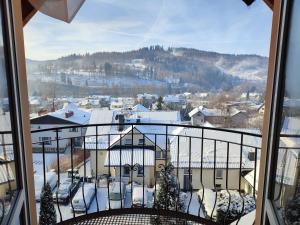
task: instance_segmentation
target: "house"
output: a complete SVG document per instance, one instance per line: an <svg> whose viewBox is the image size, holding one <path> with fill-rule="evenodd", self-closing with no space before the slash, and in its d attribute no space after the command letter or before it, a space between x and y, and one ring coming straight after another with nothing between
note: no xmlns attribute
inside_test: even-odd
<svg viewBox="0 0 300 225"><path fill-rule="evenodd" d="M191 119L192 125L197 125L201 126L206 122L208 122L214 126L219 127L233 127L231 128L245 127L248 121L248 117L245 111L239 110L233 107L229 107L227 110L217 109L210 109L203 106L199 106L191 111L189 115Z"/></svg>
<svg viewBox="0 0 300 225"><path fill-rule="evenodd" d="M140 104L135 105L132 109L132 111L141 112L147 112L151 111L144 106Z"/></svg>
<svg viewBox="0 0 300 225"><path fill-rule="evenodd" d="M78 108L74 103L66 103L63 108L54 112L49 113L45 115L39 116L30 120L31 124L31 129L35 130L59 127L70 126L78 126L88 124L90 117L90 112L86 110ZM75 147L80 148L82 141L80 137L85 134L86 128L70 128L68 129L63 129L57 130L57 133L52 131L38 132L32 134L32 143L33 151L38 152L42 151L42 143L44 143L45 150L48 152L56 151L57 146L61 152L64 152L70 144L70 139L67 137L74 137L74 143ZM60 140L58 146L56 141L56 134L60 138L64 139Z"/></svg>
<svg viewBox="0 0 300 225"><path fill-rule="evenodd" d="M172 109L181 109L182 107L182 106L186 105L187 102L186 97L184 94L180 94L176 95L168 95L164 97L163 96L163 101L165 105Z"/></svg>
<svg viewBox="0 0 300 225"><path fill-rule="evenodd" d="M101 109L99 110L93 110L91 116L90 124L108 124L113 123L117 125L111 125L98 127L97 138L95 136L95 127L92 126L87 129L86 136L86 149L90 151L91 159L91 171L93 176L111 175L116 179L121 180L126 183L132 180L149 186L153 186L155 176L160 176L161 166L165 164L166 160L165 156L169 146L168 138L166 138L166 129L164 125L152 125L150 123L160 123L163 121L168 121L172 123L180 123L180 113L176 111L149 112L142 112L127 110L121 111L115 110ZM150 125L136 125L126 126L126 123L149 123ZM169 127L168 133L172 132L173 128ZM145 175L144 180L142 174L144 173Z"/></svg>
<svg viewBox="0 0 300 225"><path fill-rule="evenodd" d="M218 127L224 125L226 118L227 114L225 111L218 109L209 109L203 106L199 106L199 107L193 109L189 114L189 115L191 118L192 125L200 125L206 122L208 122Z"/></svg>
<svg viewBox="0 0 300 225"><path fill-rule="evenodd" d="M227 123L228 125L228 127L235 128L243 127L247 127L248 120L248 116L246 112L241 110L239 110L233 107L230 107L229 110L229 118Z"/></svg>
<svg viewBox="0 0 300 225"><path fill-rule="evenodd" d="M4 224L14 224L37 225L37 215L35 207L34 197L30 132L28 105L28 94L25 63L23 27L35 14L39 10L48 15L70 22L82 5L83 1L73 1L71 6L64 1L47 1L47 7L40 7L36 1L20 0L4 1L1 8L3 30L1 39L5 49L1 56L3 68L0 87L2 95L9 99L8 108L10 112L9 131L13 131L13 143L16 143L14 151L14 158L16 162L16 176L18 183L13 196L2 204L2 214L1 219ZM272 112L283 111L282 104L276 104L284 102L284 94L287 93L288 98L297 99L299 80L297 73L299 66L297 54L299 53L299 34L298 29L300 2L296 1L285 1L263 0L273 12L272 30L270 46L269 63L266 97L266 118L264 122L263 148L260 163L260 175L264 182L260 182L260 186L258 194L255 222L258 225L287 223L285 224L299 224L299 213L297 203L293 210L278 206L272 194L274 189L276 169L281 164L274 159L281 159L278 154L279 150L278 145L280 137L278 130L282 123L281 115ZM123 218L126 222L133 223L137 220L147 223L152 212L161 216L161 212L139 209L141 215L127 216L135 212L130 209L121 210L111 211L105 214L87 215L80 217L83 223L90 224L97 220L101 222L108 220L112 224ZM164 210L162 217L170 221L173 217L182 219L199 221L203 224L211 224L215 221L204 220L198 216L185 215ZM77 224L79 219L73 215L69 221L64 222L65 216L60 218L60 223ZM291 195L289 200L293 203L299 199L299 195ZM243 0L247 5L251 5L254 0ZM247 224L242 220L234 224ZM267 19L263 18L260 22L268 23ZM286 145L292 143L290 139L287 139ZM253 225L253 220L249 216L246 220L250 220ZM261 35L271 37L266 33ZM117 212L119 213L117 217L113 215ZM254 43L253 50L257 47ZM57 203L58 211L60 206Z"/></svg>
<svg viewBox="0 0 300 225"><path fill-rule="evenodd" d="M251 171L254 167L254 158L251 153L254 147L260 148L261 139L253 136L245 136L243 141L248 144L242 148L242 157L241 154L241 148L240 143L236 140L240 140L240 134L231 132L208 129L183 128L181 127L174 131L173 135L180 136L171 139L170 150L171 157L170 161L178 172L178 178L182 189L188 190L192 187L194 189L200 189L204 187L210 189L226 189L226 179L228 182L228 189L239 189L239 179L235 178L240 176L240 166L242 173ZM201 177L201 167L202 169L202 180ZM228 171L228 177L225 176ZM202 141L202 134L203 136L203 144ZM194 176L198 179L193 179Z"/></svg>
<svg viewBox="0 0 300 225"><path fill-rule="evenodd" d="M158 100L159 96L155 94L151 94L145 93L143 94L139 94L137 95L137 99L138 103L139 103L147 107L148 108L152 106L152 104L153 104Z"/></svg>

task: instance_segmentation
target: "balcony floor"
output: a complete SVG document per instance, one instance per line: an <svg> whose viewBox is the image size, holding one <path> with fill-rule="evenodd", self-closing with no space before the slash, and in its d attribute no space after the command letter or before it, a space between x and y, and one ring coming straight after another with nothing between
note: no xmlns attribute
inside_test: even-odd
<svg viewBox="0 0 300 225"><path fill-rule="evenodd" d="M156 210L148 208L126 208L121 209L96 212L95 213L84 215L68 220L57 223L60 225L101 225L150 225L200 225L204 224L209 225L216 225L217 223L207 219L180 212L165 210Z"/></svg>
<svg viewBox="0 0 300 225"><path fill-rule="evenodd" d="M76 223L73 225L100 225L98 224L105 225L136 225L151 225L155 224L168 225L200 225L200 223L194 222L189 221L185 219L174 218L166 216L160 216L159 218L159 222L155 223L154 220L155 216L151 215L141 214L129 214L125 215L121 215L109 216L93 219L88 220L81 222Z"/></svg>

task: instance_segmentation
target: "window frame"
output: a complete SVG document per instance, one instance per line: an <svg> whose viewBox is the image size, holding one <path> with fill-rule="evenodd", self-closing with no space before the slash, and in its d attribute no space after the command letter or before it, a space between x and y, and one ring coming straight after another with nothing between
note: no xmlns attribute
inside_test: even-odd
<svg viewBox="0 0 300 225"><path fill-rule="evenodd" d="M131 146L132 144L133 143L131 138L126 138L125 141L124 145L127 146Z"/></svg>

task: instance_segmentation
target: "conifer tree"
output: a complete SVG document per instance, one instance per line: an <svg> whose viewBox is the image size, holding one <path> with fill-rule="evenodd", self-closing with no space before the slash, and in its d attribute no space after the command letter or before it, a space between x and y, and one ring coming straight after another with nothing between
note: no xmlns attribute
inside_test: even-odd
<svg viewBox="0 0 300 225"><path fill-rule="evenodd" d="M41 194L40 203L40 207L39 224L42 225L55 225L57 221L56 218L56 213L53 201L53 198L51 188L49 184L47 183L43 188Z"/></svg>
<svg viewBox="0 0 300 225"><path fill-rule="evenodd" d="M173 172L174 172L174 166L170 163L166 166L165 171L161 172L162 176L159 182L159 187L156 194L156 200L153 208L160 209L176 210L176 206L179 211L185 211L185 205L183 199L180 199L180 190L179 185Z"/></svg>
<svg viewBox="0 0 300 225"><path fill-rule="evenodd" d="M162 110L163 99L161 95L158 99L157 106L157 110Z"/></svg>

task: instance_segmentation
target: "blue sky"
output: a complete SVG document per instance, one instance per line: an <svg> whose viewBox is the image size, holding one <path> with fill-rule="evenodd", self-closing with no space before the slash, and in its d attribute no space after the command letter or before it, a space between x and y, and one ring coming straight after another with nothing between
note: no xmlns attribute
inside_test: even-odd
<svg viewBox="0 0 300 225"><path fill-rule="evenodd" d="M271 28L272 12L261 0L256 0L249 8L241 0L86 0L84 4L70 25L39 13L38 12L24 28L26 57L37 60L54 59L68 54L104 51L125 51L157 44L167 47L187 47L224 53L268 55Z"/></svg>

